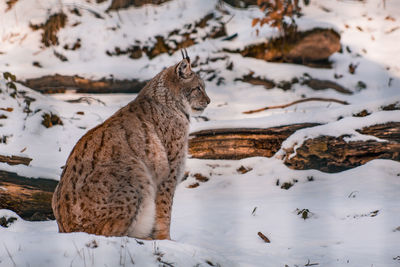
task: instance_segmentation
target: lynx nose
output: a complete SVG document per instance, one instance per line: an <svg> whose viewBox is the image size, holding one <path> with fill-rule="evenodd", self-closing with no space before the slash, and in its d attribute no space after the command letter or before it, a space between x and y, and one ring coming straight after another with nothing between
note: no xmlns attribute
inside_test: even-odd
<svg viewBox="0 0 400 267"><path fill-rule="evenodd" d="M211 101L210 98L206 95L205 94L207 105L210 104Z"/></svg>

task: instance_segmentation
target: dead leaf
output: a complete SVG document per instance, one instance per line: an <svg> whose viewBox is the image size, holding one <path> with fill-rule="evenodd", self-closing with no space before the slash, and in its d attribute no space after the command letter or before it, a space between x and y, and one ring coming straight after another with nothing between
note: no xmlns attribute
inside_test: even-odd
<svg viewBox="0 0 400 267"><path fill-rule="evenodd" d="M9 107L5 108L0 108L0 110L2 110L8 112L12 112L13 110L13 108Z"/></svg>
<svg viewBox="0 0 400 267"><path fill-rule="evenodd" d="M204 182L206 182L210 179L205 176L199 173L197 173L193 175L197 181Z"/></svg>
<svg viewBox="0 0 400 267"><path fill-rule="evenodd" d="M196 182L196 183L189 185L188 184L188 188L195 188L199 186L200 184Z"/></svg>
<svg viewBox="0 0 400 267"><path fill-rule="evenodd" d="M385 17L385 20L393 21L393 22L397 20L389 15Z"/></svg>
<svg viewBox="0 0 400 267"><path fill-rule="evenodd" d="M385 31L385 34L389 34L399 29L400 29L400 26L396 26L398 27L391 28L390 30Z"/></svg>

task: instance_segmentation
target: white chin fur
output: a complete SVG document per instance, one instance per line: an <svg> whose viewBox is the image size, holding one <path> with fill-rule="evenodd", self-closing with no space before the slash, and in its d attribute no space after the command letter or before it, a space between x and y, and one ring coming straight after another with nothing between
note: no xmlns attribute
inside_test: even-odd
<svg viewBox="0 0 400 267"><path fill-rule="evenodd" d="M204 109L203 110L199 110L191 109L191 115L194 116L199 116L203 113Z"/></svg>

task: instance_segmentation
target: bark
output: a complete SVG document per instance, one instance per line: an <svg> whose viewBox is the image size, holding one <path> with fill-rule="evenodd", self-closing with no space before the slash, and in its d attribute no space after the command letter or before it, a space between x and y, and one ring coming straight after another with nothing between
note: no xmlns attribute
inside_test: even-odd
<svg viewBox="0 0 400 267"><path fill-rule="evenodd" d="M6 163L10 165L18 165L20 164L28 166L29 164L32 160L31 158L16 156L8 156L0 155L0 162Z"/></svg>
<svg viewBox="0 0 400 267"><path fill-rule="evenodd" d="M251 57L273 62L285 62L303 64L315 67L330 67L329 58L332 54L340 50L340 35L335 31L331 29L326 29L317 28L304 32L298 32L292 37L290 39L280 38L273 39L265 42L248 46L241 50L237 50L233 51L225 49L228 52L235 52L240 54L245 57Z"/></svg>
<svg viewBox="0 0 400 267"><path fill-rule="evenodd" d="M257 156L272 157L280 148L283 141L289 136L297 130L318 125L314 123L304 123L270 128L266 129L240 129L235 128L231 129L220 129L199 131L191 134L191 138L189 141L189 152L193 158L210 159L239 159Z"/></svg>
<svg viewBox="0 0 400 267"><path fill-rule="evenodd" d="M337 137L323 136L313 139L306 140L301 147L296 150L296 155L291 158L286 156L285 164L294 169L315 169L327 172L338 172L353 168L364 164L373 159L388 159L400 161L400 122L393 122L389 123L376 125L363 128L359 132L363 134L370 135L387 140L387 142L380 142L372 140L368 141L345 142L344 137L346 136ZM291 148L288 153L294 152Z"/></svg>
<svg viewBox="0 0 400 267"><path fill-rule="evenodd" d="M78 93L138 93L145 85L147 81L139 81L135 79L129 80L102 79L98 80L92 80L76 76L71 76L55 74L56 75L50 75L37 78L28 79L22 83L26 86L40 92L49 94L54 93L63 93L67 90L77 90Z"/></svg>
<svg viewBox="0 0 400 267"><path fill-rule="evenodd" d="M345 136L337 137L323 136L316 138L306 140L301 147L296 150L297 154L293 158L287 157L284 160L285 164L291 168L296 169L317 169L326 172L338 172L356 167L374 159L389 159L400 161L400 122L392 122L390 123L370 126L359 130L360 133L377 137L389 141L387 142L380 142L373 140L367 141L347 142L344 140ZM239 159L256 156L271 157L280 149L283 141L297 130L307 127L312 127L318 125L309 123L307 124L297 124L265 129L220 129L208 130L192 133L189 142L189 152L193 158L208 159ZM289 154L293 153L293 148L286 151Z"/></svg>
<svg viewBox="0 0 400 267"><path fill-rule="evenodd" d="M50 179L34 178L28 178L20 176L15 173L4 171L0 171L0 209L8 209L15 212L24 219L34 221L41 220L54 219L54 217L51 206L51 199L56 186L58 182Z"/></svg>
<svg viewBox="0 0 400 267"><path fill-rule="evenodd" d="M338 172L359 166L373 159L389 159L400 161L400 122L392 122L390 123L370 126L359 130L360 133L375 136L388 142L368 141L345 142L344 136L338 137L323 136L313 139L306 140L301 147L296 150L297 154L293 158L286 157L283 162L292 169L315 169L327 172ZM199 131L191 134L189 142L189 152L193 158L208 159L239 159L257 156L272 157L281 147L283 141L297 130L318 125L314 123L304 123L261 129L219 129ZM4 171L0 171L0 209L9 209L14 211L26 220L41 220L54 219L51 207L52 194L58 182L53 180L22 177L14 173ZM208 178L195 175L196 179L200 181ZM245 169L239 168L238 172L245 173ZM294 149L289 149L286 153L291 153ZM194 183L193 187L198 186Z"/></svg>
<svg viewBox="0 0 400 267"><path fill-rule="evenodd" d="M285 158L285 164L291 168L299 170L310 169L316 169L324 172L333 173L350 169L364 164L374 159L388 159L400 161L400 143L396 142L389 142L383 143L375 141L366 141L346 142L343 138L345 137L334 137L325 136L307 140L301 147L296 150L296 156L292 158Z"/></svg>

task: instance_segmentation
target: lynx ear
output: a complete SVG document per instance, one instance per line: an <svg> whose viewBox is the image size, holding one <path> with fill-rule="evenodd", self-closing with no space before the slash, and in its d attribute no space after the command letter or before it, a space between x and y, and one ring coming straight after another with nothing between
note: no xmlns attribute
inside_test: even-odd
<svg viewBox="0 0 400 267"><path fill-rule="evenodd" d="M176 69L176 73L178 77L184 79L188 79L193 73L191 69L190 63L189 59L185 58L180 62L178 63Z"/></svg>

